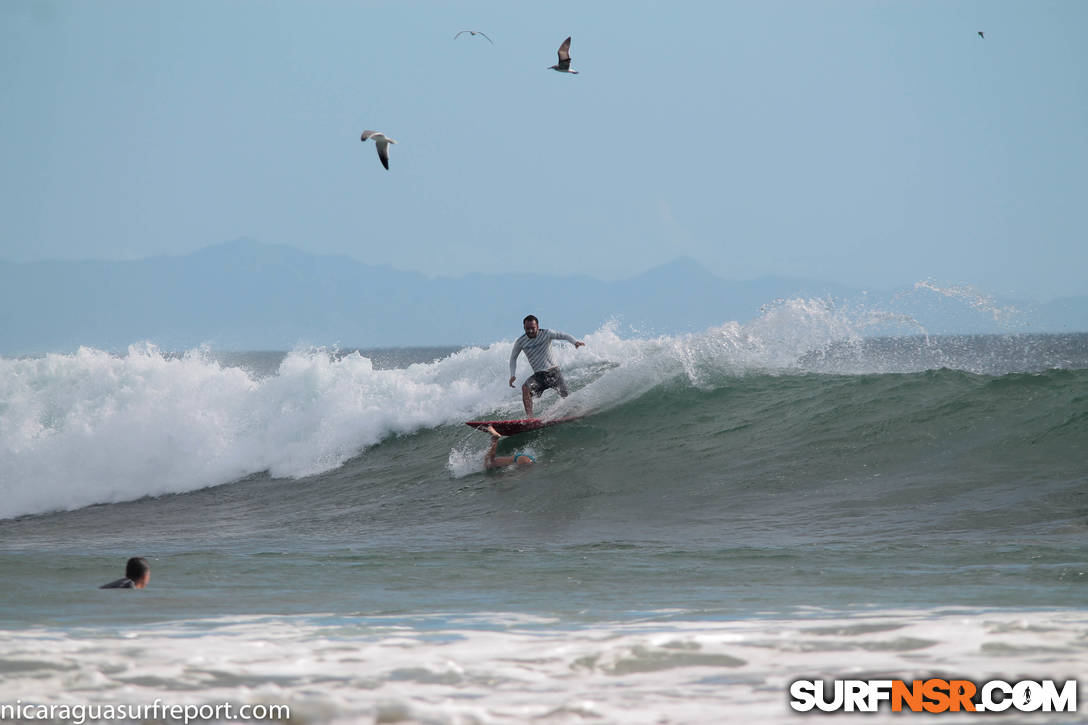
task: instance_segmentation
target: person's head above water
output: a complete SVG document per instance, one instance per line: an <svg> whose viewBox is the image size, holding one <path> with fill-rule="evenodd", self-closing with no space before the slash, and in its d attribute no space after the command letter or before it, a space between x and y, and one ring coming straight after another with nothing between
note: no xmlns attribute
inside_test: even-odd
<svg viewBox="0 0 1088 725"><path fill-rule="evenodd" d="M144 588L150 579L150 566L147 560L142 557L132 557L127 562L125 576L133 581L137 588Z"/></svg>
<svg viewBox="0 0 1088 725"><path fill-rule="evenodd" d="M125 577L106 584L100 587L103 589L141 589L146 587L150 579L150 566L146 559L142 557L131 557L126 564Z"/></svg>
<svg viewBox="0 0 1088 725"><path fill-rule="evenodd" d="M528 315L523 320L523 329L528 337L535 338L539 330L539 320L533 315Z"/></svg>

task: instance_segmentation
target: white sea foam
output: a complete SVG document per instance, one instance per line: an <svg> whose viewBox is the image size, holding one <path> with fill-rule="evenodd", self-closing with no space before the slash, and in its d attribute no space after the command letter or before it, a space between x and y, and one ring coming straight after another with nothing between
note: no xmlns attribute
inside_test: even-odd
<svg viewBox="0 0 1088 725"><path fill-rule="evenodd" d="M326 723L402 721L436 723L604 722L643 723L797 722L799 715L788 708L788 684L795 679L927 679L934 676L973 680L1071 679L1088 669L1088 654L1080 641L1088 620L1082 610L983 611L950 609L934 611L870 611L856 615L813 611L791 618L691 621L662 612L643 619L575 626L536 617L510 614L424 615L413 617L255 617L197 621L105 631L36 629L0 632L4 677L0 682L0 703L151 703L158 697L168 704L287 704L295 721ZM886 703L881 713L863 716L866 722L900 722L907 714L890 712ZM1012 713L1017 722L1052 722L1053 713ZM962 722L978 719L971 713L946 713L941 721Z"/></svg>
<svg viewBox="0 0 1088 725"><path fill-rule="evenodd" d="M279 477L301 477L332 469L388 436L459 421L508 402L499 349L468 349L436 363L391 370L375 370L370 360L358 354L336 357L325 351L296 351L288 354L274 375L259 379L239 368L222 366L198 350L175 359L151 347L133 347L121 357L86 348L72 355L48 355L40 359L0 360L0 518L189 490L230 481L261 470Z"/></svg>
<svg viewBox="0 0 1088 725"><path fill-rule="evenodd" d="M134 346L121 356L83 347L75 354L0 360L0 518L183 492L233 481L256 472L298 478L331 470L390 436L459 423L483 415L521 417L520 391L506 386L510 340L466 349L443 359L399 369L378 369L362 354L337 355L325 350L299 350L289 353L274 374L260 378L239 367L223 366L205 351L196 350L179 357L164 354L152 346ZM550 393L540 412L553 416L588 414L632 400L665 381L681 378L698 387L715 384L724 375L794 371L803 355L841 341L855 340L890 321L888 316L866 311L840 309L826 300L783 300L769 306L760 317L746 325L731 322L696 334L624 339L612 323L585 337L585 349L556 343L556 357L578 393L558 402ZM451 450L448 467L456 477L477 469L486 440ZM530 373L521 359L519 378Z"/></svg>
<svg viewBox="0 0 1088 725"><path fill-rule="evenodd" d="M983 313L994 321L1009 326L1026 323L1027 319L1023 311L1012 305L1002 305L997 302L994 296L981 291L970 285L960 284L939 284L933 280L918 281L909 291L899 293L896 297L896 301L927 293L959 302L971 309Z"/></svg>

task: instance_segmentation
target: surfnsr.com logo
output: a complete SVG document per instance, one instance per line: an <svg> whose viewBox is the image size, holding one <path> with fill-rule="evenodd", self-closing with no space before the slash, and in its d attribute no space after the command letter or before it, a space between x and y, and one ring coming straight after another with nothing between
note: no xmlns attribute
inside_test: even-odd
<svg viewBox="0 0 1088 725"><path fill-rule="evenodd" d="M835 680L826 684L823 680L797 680L790 684L791 709L801 712L816 710L827 712L877 712L883 703L888 703L892 712L902 711L935 713L954 712L1001 712L1011 709L1022 712L1077 712L1077 680L1066 680L1060 684L1054 680L1008 682L1001 680L992 680L979 685L969 680L932 678L925 680Z"/></svg>

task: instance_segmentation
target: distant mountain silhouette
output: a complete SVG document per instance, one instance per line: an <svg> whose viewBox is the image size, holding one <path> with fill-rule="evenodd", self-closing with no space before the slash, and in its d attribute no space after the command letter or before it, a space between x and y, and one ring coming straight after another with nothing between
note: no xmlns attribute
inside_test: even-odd
<svg viewBox="0 0 1088 725"><path fill-rule="evenodd" d="M716 277L689 258L681 258L629 279L609 283L583 275L559 276L509 274L435 278L378 265L369 265L344 256L315 255L290 247L240 239L181 256L163 256L133 261L60 261L25 263L0 262L0 354L11 355L72 350L80 344L115 350L146 339L168 349L184 349L205 343L219 349L289 349L301 344L359 347L453 345L494 342L519 335L523 315L536 314L544 325L583 335L611 320L642 335L690 332L732 321L747 322L758 315L762 307L784 298L819 298L897 311L913 317L926 332L1088 331L1088 297L1071 298L1043 305L1016 305L1032 313L1011 324L995 308L925 288L895 292L868 292L821 281L772 277L733 282Z"/></svg>

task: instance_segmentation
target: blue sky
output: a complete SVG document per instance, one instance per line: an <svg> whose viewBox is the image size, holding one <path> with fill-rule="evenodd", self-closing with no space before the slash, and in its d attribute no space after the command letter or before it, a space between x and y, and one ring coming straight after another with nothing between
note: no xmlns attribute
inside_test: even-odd
<svg viewBox="0 0 1088 725"><path fill-rule="evenodd" d="M1088 51L1082 37L1088 25L1088 2L1065 2L546 2L185 2L8 0L0 5L0 260L121 259L184 253L242 236L437 275L483 273L582 273L605 279L625 278L683 254L724 278L747 279L770 274L812 277L886 289L926 279L1041 299L1088 292ZM397 138L388 173L359 135L367 127ZM568 34L577 77L547 71ZM478 37L452 35L465 28L484 30L495 44Z"/></svg>

